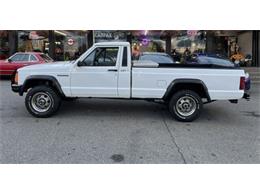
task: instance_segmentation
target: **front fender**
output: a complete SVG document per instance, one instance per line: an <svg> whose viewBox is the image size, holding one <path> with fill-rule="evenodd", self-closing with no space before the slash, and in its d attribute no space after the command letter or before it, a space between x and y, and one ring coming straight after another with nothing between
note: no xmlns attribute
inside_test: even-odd
<svg viewBox="0 0 260 195"><path fill-rule="evenodd" d="M45 75L29 75L25 80L19 91L19 95L21 95L22 96L24 92L26 92L31 86L35 86L36 85L40 82L49 83L51 83L59 93L63 96L65 96L60 84L57 79L53 76Z"/></svg>

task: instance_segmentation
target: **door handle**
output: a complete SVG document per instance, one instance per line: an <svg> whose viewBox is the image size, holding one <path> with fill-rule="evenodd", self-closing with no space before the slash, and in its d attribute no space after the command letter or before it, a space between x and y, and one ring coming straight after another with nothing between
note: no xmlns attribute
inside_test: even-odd
<svg viewBox="0 0 260 195"><path fill-rule="evenodd" d="M119 71L116 69L108 69L107 71L115 72Z"/></svg>

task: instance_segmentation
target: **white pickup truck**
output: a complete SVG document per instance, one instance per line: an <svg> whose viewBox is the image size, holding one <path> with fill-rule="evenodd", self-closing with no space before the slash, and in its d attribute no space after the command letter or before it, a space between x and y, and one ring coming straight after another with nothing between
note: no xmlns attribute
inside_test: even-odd
<svg viewBox="0 0 260 195"><path fill-rule="evenodd" d="M66 99L81 98L103 98L126 99L136 99L151 100L163 102L168 106L170 112L175 119L182 121L192 121L199 117L203 104L218 100L228 100L233 103L237 103L237 100L243 97L248 98L244 91L245 85L245 73L242 69L232 66L228 66L221 64L205 64L201 65L191 64L161 64L151 61L131 61L131 45L126 42L109 42L105 43L96 43L75 61L67 62L58 62L29 66L19 69L12 78L12 90L22 96L26 92L25 104L28 111L35 117L48 117L54 114L59 108L62 100Z"/></svg>

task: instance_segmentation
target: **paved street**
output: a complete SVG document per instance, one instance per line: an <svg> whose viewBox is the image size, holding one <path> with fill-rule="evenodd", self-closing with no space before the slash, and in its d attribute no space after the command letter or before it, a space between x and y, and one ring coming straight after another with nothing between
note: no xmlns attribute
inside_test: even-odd
<svg viewBox="0 0 260 195"><path fill-rule="evenodd" d="M226 101L215 102L204 106L203 113L199 120L191 123L183 123L172 120L167 110L163 105L141 101L82 99L72 102L64 102L58 114L51 118L43 119L38 119L29 115L24 105L24 98L10 91L10 82L6 80L0 80L0 163L260 163L260 85L253 85L251 101L242 100L237 104L232 104Z"/></svg>

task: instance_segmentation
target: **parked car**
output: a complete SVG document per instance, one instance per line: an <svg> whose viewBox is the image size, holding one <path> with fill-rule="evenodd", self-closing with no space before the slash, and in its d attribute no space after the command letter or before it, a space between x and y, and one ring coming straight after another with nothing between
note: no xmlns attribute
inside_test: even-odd
<svg viewBox="0 0 260 195"><path fill-rule="evenodd" d="M26 94L25 101L25 105L29 113L36 117L49 117L57 112L63 99L70 98L108 98L132 100L141 99L151 101L163 102L167 105L172 116L176 119L182 121L192 121L199 117L204 103L209 103L216 100L228 100L232 103L237 103L238 99L249 97L245 92L245 74L244 70L238 67L221 65L204 65L202 68L192 64L161 64L151 61L136 61L137 63L131 61L131 51L130 44L126 42L104 42L95 44L75 61L54 63L51 66L46 64L37 65L20 68L16 73L12 79L12 90L20 95Z"/></svg>
<svg viewBox="0 0 260 195"><path fill-rule="evenodd" d="M225 57L218 54L198 54L194 53L196 54L192 54L190 60L185 62L188 64L199 64L203 66L203 64L223 65L231 67L239 67L239 64L237 64L233 62L229 59ZM245 90L248 92L251 86L251 79L249 73L245 72Z"/></svg>
<svg viewBox="0 0 260 195"><path fill-rule="evenodd" d="M11 75L19 68L30 65L46 63L54 61L49 57L49 56L43 53L37 52L18 52L5 60L0 60L0 76L5 76L3 75L9 76Z"/></svg>
<svg viewBox="0 0 260 195"><path fill-rule="evenodd" d="M174 61L172 57L166 53L158 52L144 52L142 53L141 53L138 60L147 61L152 61L160 64L161 63L163 64L174 63Z"/></svg>
<svg viewBox="0 0 260 195"><path fill-rule="evenodd" d="M219 54L215 54L201 53L195 53L191 55L188 60L185 61L185 63L190 64L202 64L200 65L206 64L223 65L232 67L237 66L234 63L227 58Z"/></svg>

